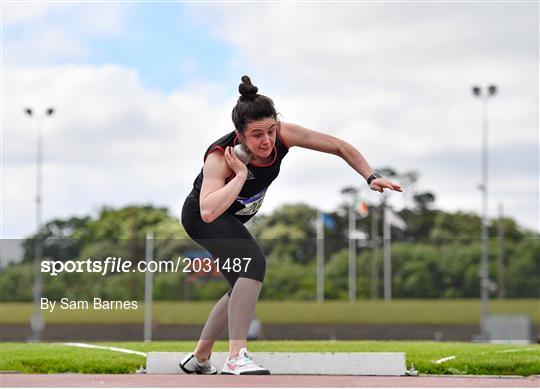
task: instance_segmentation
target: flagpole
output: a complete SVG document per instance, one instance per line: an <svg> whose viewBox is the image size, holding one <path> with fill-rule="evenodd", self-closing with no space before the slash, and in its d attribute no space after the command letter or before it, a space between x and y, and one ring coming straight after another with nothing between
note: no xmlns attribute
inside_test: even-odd
<svg viewBox="0 0 540 389"><path fill-rule="evenodd" d="M371 297L374 299L378 298L378 280L379 276L378 272L377 255L379 240L379 229L378 225L379 221L379 210L373 205L371 215L372 213L371 224L371 260Z"/></svg>
<svg viewBox="0 0 540 389"><path fill-rule="evenodd" d="M324 228L323 217L322 213L318 210L316 228L317 252L317 302L324 302Z"/></svg>
<svg viewBox="0 0 540 389"><path fill-rule="evenodd" d="M349 297L349 301L356 301L357 292L356 289L356 279L357 275L356 264L356 239L355 235L356 227L356 214L355 205L357 201L357 192L353 190L351 197L351 203L349 209L349 278L348 283L349 289L348 293Z"/></svg>
<svg viewBox="0 0 540 389"><path fill-rule="evenodd" d="M383 243L384 247L383 252L383 257L384 289L384 298L385 302L390 302L392 298L392 287L391 282L392 278L391 271L391 226L389 218L389 211L384 202L383 204L384 225L383 230Z"/></svg>

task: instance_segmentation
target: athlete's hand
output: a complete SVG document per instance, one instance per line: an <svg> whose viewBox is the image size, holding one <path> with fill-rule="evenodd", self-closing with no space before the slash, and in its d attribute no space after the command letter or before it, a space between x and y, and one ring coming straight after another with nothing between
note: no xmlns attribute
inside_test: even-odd
<svg viewBox="0 0 540 389"><path fill-rule="evenodd" d="M225 159L230 169L237 175L245 174L247 178L247 167L238 157L234 151L233 147L228 146L230 147L226 147L224 154Z"/></svg>
<svg viewBox="0 0 540 389"><path fill-rule="evenodd" d="M371 181L370 188L371 189L382 193L385 189L389 189L394 191L403 192L403 188L398 184L396 184L385 178L378 178Z"/></svg>

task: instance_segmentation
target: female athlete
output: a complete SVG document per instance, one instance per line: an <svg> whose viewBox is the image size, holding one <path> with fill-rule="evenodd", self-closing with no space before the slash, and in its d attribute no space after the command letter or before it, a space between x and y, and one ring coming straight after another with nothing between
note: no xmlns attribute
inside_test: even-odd
<svg viewBox="0 0 540 389"><path fill-rule="evenodd" d="M195 351L187 355L179 364L185 373L206 374L217 374L217 369L210 361L212 347L221 334L228 328L229 340L229 354L220 373L237 375L254 374L271 374L268 370L256 364L247 351L247 334L264 280L266 268L266 260L261 248L244 225L259 210L269 186L278 175L282 161L291 147L301 147L339 156L364 178L372 190L382 192L386 189L402 192L401 186L390 181L374 171L358 150L343 140L293 124L278 121L273 101L268 97L257 93L259 89L244 75L239 88L240 96L232 112L232 119L235 129L210 145L204 155L204 166L194 182L193 189L186 199L182 211L182 223L189 236L203 247L215 258L221 258L220 270L230 285L230 291L217 302L208 318ZM240 260L239 266L224 266L226 258Z"/></svg>

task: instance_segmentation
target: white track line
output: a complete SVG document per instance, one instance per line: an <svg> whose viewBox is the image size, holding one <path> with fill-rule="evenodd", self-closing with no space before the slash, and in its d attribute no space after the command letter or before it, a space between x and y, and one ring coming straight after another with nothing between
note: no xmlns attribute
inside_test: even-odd
<svg viewBox="0 0 540 389"><path fill-rule="evenodd" d="M540 351L540 348L535 347L532 347L528 348L523 348L513 349L497 351L497 353L506 353L511 352L528 351L536 350Z"/></svg>
<svg viewBox="0 0 540 389"><path fill-rule="evenodd" d="M438 364L445 362L449 360L452 360L456 358L455 356L447 356L449 357L442 358L438 360L433 362L433 363Z"/></svg>
<svg viewBox="0 0 540 389"><path fill-rule="evenodd" d="M112 347L101 346L82 343L69 342L67 343L54 343L61 345L78 347L85 348L89 348L100 349L119 352L123 353L139 355L145 357L147 356L147 354L143 352L132 350L122 348Z"/></svg>

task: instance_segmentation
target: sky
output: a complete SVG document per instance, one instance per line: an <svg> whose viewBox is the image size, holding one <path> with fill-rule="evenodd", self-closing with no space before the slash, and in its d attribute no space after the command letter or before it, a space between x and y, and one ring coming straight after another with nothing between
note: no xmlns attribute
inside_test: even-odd
<svg viewBox="0 0 540 389"><path fill-rule="evenodd" d="M234 128L229 115L236 102L241 75L248 74L261 93L273 98L281 119L336 136L354 145L374 168L389 166L402 173L416 171L420 178L414 186L405 186L405 194L389 193L389 200L396 209L405 205L414 191L432 191L436 196L436 209L481 213L481 191L482 101L471 94L471 86L496 84L499 92L488 100L489 146L489 217L498 217L498 204L502 202L505 215L516 219L521 226L539 232L538 51L538 2L394 2L290 3L102 2L3 2L1 6L2 30L1 111L1 238L20 239L36 232L36 134L40 122L43 130L43 220L96 214L102 206L120 207L132 204L151 204L168 207L176 217L201 167L205 147ZM363 200L380 202L380 194L370 192L362 178L338 157L293 147L283 162L280 175L268 191L261 213L268 213L282 204L303 202L330 212L345 200L339 191L346 186L358 186ZM37 115L30 119L22 109L32 107ZM54 116L44 117L46 107L55 107Z"/></svg>

